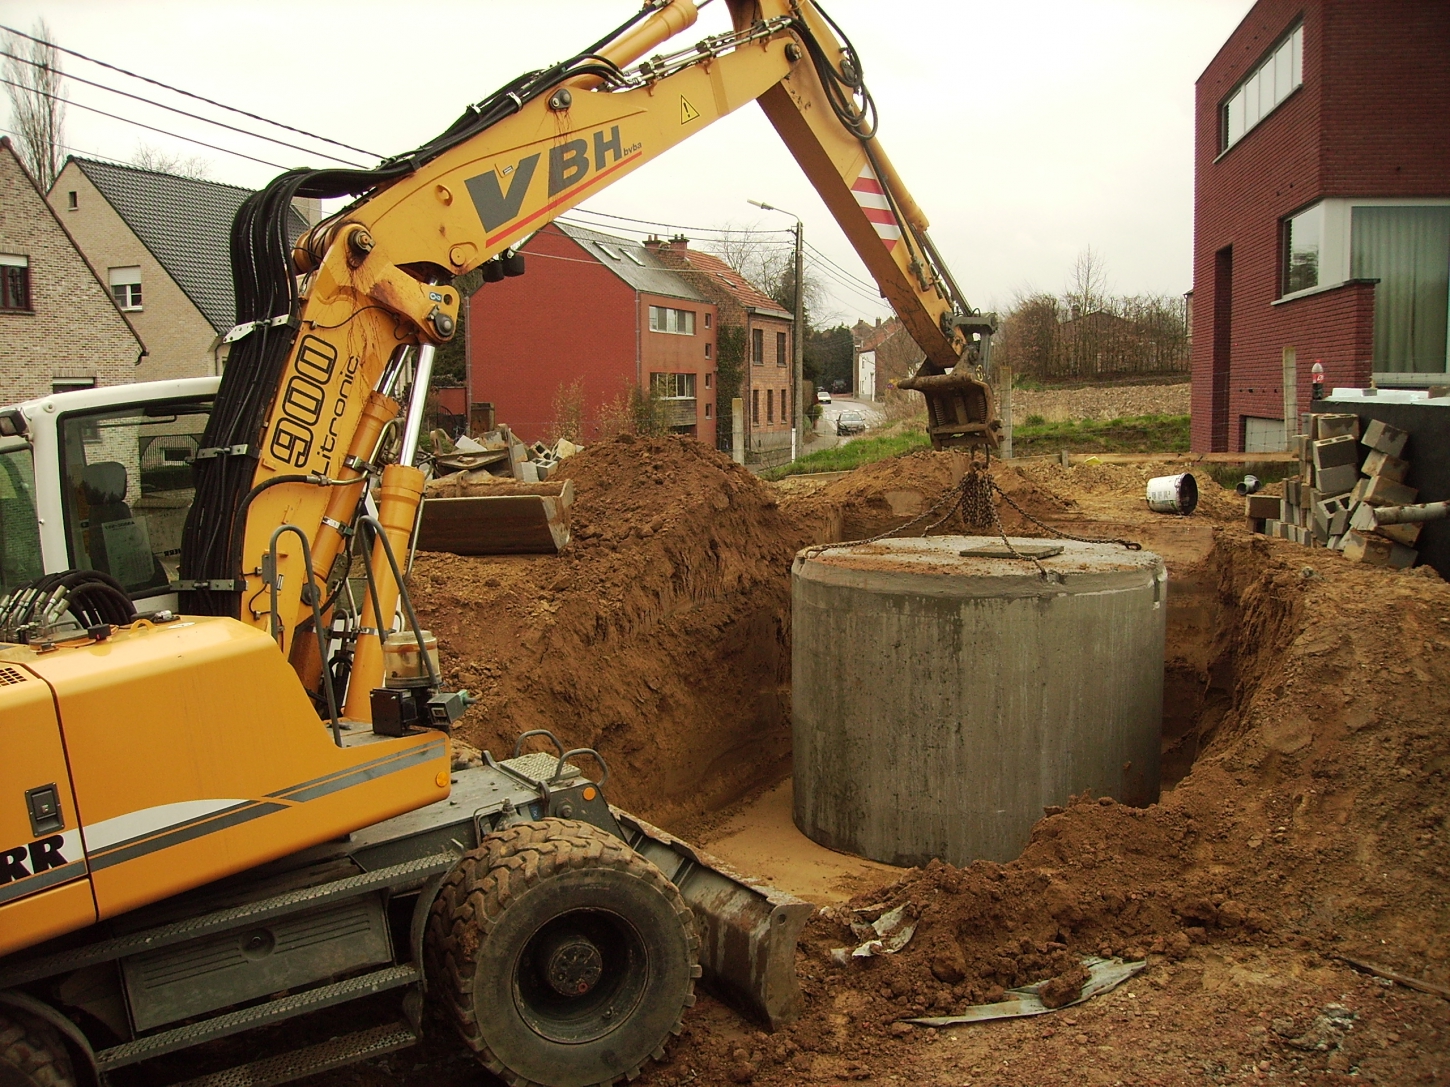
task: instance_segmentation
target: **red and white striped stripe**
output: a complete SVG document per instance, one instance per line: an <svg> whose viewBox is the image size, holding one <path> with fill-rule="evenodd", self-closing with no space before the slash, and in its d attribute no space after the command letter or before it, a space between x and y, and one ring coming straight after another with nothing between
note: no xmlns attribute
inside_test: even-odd
<svg viewBox="0 0 1450 1087"><path fill-rule="evenodd" d="M883 241L889 252L901 237L901 230L892 211L883 186L868 163L851 187L852 194L868 220L872 223L877 234Z"/></svg>

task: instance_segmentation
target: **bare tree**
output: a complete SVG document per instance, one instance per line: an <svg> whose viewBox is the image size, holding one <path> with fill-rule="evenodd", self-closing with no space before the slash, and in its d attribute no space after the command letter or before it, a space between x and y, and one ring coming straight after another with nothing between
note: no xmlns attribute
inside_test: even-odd
<svg viewBox="0 0 1450 1087"><path fill-rule="evenodd" d="M63 129L65 110L63 75L54 39L45 19L40 19L33 28L33 40L10 32L5 35L3 72L11 108L12 126L17 135L19 156L42 190L48 190L65 163Z"/></svg>
<svg viewBox="0 0 1450 1087"><path fill-rule="evenodd" d="M722 230L720 237L707 243L706 249L738 271L753 284L762 285L773 277L769 274L780 261L776 251L779 244L763 242L756 226L737 227L732 223Z"/></svg>
<svg viewBox="0 0 1450 1087"><path fill-rule="evenodd" d="M1087 245L1077 254L1065 293L1065 298L1070 316L1081 316L1102 309L1109 298L1110 290L1106 262L1102 254Z"/></svg>
<svg viewBox="0 0 1450 1087"><path fill-rule="evenodd" d="M142 169L200 180L209 179L213 163L201 156L187 156L169 152L142 141L136 144L130 163Z"/></svg>
<svg viewBox="0 0 1450 1087"><path fill-rule="evenodd" d="M794 312L794 246L792 241L765 241L755 227L736 228L732 224L723 231L721 237L706 243L706 249L741 273L743 277L789 312ZM804 276L804 302L808 317L825 303L826 294L820 279L807 267Z"/></svg>

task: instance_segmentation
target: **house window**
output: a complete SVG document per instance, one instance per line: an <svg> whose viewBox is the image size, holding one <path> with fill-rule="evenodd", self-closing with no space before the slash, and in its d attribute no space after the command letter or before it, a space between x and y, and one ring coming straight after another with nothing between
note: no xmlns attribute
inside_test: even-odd
<svg viewBox="0 0 1450 1087"><path fill-rule="evenodd" d="M29 278L28 257L20 255L0 254L0 310L17 311L32 311L32 304Z"/></svg>
<svg viewBox="0 0 1450 1087"><path fill-rule="evenodd" d="M141 273L139 267L110 268L109 279L112 293L119 308L128 311L138 311L142 309Z"/></svg>
<svg viewBox="0 0 1450 1087"><path fill-rule="evenodd" d="M67 204L68 210L78 210L78 192L73 190L67 192Z"/></svg>
<svg viewBox="0 0 1450 1087"><path fill-rule="evenodd" d="M708 389L712 387L712 373L705 373L705 387Z"/></svg>
<svg viewBox="0 0 1450 1087"><path fill-rule="evenodd" d="M782 332L776 332L776 366L783 367L787 365L786 333Z"/></svg>
<svg viewBox="0 0 1450 1087"><path fill-rule="evenodd" d="M753 365L763 365L764 353L764 333L762 329L757 328L751 330L751 360Z"/></svg>
<svg viewBox="0 0 1450 1087"><path fill-rule="evenodd" d="M779 405L780 403L780 414L781 422L785 423L789 422L788 402L786 389L782 388L780 391Z"/></svg>
<svg viewBox="0 0 1450 1087"><path fill-rule="evenodd" d="M663 307L649 306L649 326L651 331L685 335L695 335L695 311Z"/></svg>
<svg viewBox="0 0 1450 1087"><path fill-rule="evenodd" d="M758 388L751 391L752 409L752 421L755 425L760 423L760 396Z"/></svg>
<svg viewBox="0 0 1450 1087"><path fill-rule="evenodd" d="M1303 27L1301 23L1285 36L1250 75L1234 91L1222 105L1220 112L1221 151L1227 151L1302 84Z"/></svg>
<svg viewBox="0 0 1450 1087"><path fill-rule="evenodd" d="M96 387L96 377L52 377L52 393L57 394L92 388Z"/></svg>
<svg viewBox="0 0 1450 1087"><path fill-rule="evenodd" d="M712 357L712 346L708 341L704 345L704 356L708 359Z"/></svg>
<svg viewBox="0 0 1450 1087"><path fill-rule="evenodd" d="M1320 282L1320 263L1321 245L1324 228L1324 208L1322 204L1316 204L1285 220L1283 224L1283 261L1282 294L1288 294L1318 286Z"/></svg>
<svg viewBox="0 0 1450 1087"><path fill-rule="evenodd" d="M661 399L687 399L695 397L696 385L696 373L661 373L651 373L651 388L654 395Z"/></svg>
<svg viewBox="0 0 1450 1087"><path fill-rule="evenodd" d="M712 316L708 311L704 315L704 326L707 330L712 327Z"/></svg>
<svg viewBox="0 0 1450 1087"><path fill-rule="evenodd" d="M774 389L766 389L766 423L774 423Z"/></svg>
<svg viewBox="0 0 1450 1087"><path fill-rule="evenodd" d="M713 405L707 402L705 406L705 418L709 419L713 417Z"/></svg>
<svg viewBox="0 0 1450 1087"><path fill-rule="evenodd" d="M1374 346L1373 372L1443 373L1450 368L1450 357L1447 353L1447 298L1450 294L1450 206L1355 206L1351 213L1351 277L1380 280L1375 289Z"/></svg>

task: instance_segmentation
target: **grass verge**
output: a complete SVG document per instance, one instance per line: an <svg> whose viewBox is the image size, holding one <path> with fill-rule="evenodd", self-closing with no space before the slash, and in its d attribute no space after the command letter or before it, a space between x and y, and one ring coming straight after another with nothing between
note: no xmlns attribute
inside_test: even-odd
<svg viewBox="0 0 1450 1087"><path fill-rule="evenodd" d="M1189 451L1190 436L1189 416L1150 415L1108 420L1074 420L1017 426L1013 433L1014 456L1052 455L1064 449L1074 453L1180 453ZM761 473L765 480L778 480L791 475L850 470L888 457L899 456L930 447L924 430L912 428L895 434L863 438L829 449L811 453L794 462Z"/></svg>
<svg viewBox="0 0 1450 1087"><path fill-rule="evenodd" d="M792 475L822 472L848 471L869 463L929 447L929 440L923 430L908 430L901 433L875 437L865 437L831 448L808 454L791 463L760 473L764 480L777 480Z"/></svg>
<svg viewBox="0 0 1450 1087"><path fill-rule="evenodd" d="M1070 420L1018 426L1013 430L1013 456L1028 456L1058 453L1063 450L1074 453L1180 453L1190 451L1190 417L1186 415L1147 415L1107 420Z"/></svg>

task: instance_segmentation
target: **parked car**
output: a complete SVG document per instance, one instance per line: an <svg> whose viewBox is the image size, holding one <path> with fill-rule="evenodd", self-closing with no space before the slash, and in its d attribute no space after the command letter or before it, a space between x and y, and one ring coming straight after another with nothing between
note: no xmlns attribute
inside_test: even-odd
<svg viewBox="0 0 1450 1087"><path fill-rule="evenodd" d="M818 389L816 395L816 399L819 404L828 404L832 403L832 397L830 393L823 389Z"/></svg>
<svg viewBox="0 0 1450 1087"><path fill-rule="evenodd" d="M841 380L837 380L832 383L830 391L834 394L843 394L848 392L848 386L846 382Z"/></svg>
<svg viewBox="0 0 1450 1087"><path fill-rule="evenodd" d="M838 436L843 436L863 433L867 428L866 420L860 412L848 410L840 412L836 421L836 432Z"/></svg>

